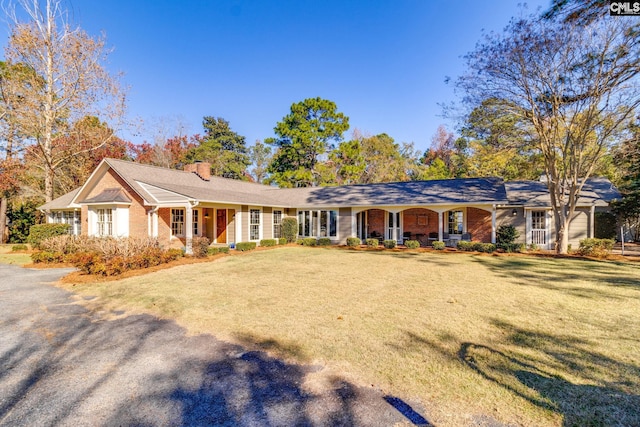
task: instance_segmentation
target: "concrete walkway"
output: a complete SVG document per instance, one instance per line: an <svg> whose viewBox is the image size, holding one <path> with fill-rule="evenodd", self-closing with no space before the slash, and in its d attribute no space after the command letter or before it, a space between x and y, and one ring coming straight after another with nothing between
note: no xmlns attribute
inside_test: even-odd
<svg viewBox="0 0 640 427"><path fill-rule="evenodd" d="M252 352L205 335L187 337L184 330L172 322L145 315L120 316L110 321L76 303L72 294L47 284L57 280L70 270L35 270L0 264L0 426L182 426L218 426L367 425L384 426L399 423L413 425L431 425L419 412L397 397L385 396L372 388L359 388L339 378L335 378L319 391L313 392L303 385L306 375L323 368L284 363L261 352Z"/></svg>

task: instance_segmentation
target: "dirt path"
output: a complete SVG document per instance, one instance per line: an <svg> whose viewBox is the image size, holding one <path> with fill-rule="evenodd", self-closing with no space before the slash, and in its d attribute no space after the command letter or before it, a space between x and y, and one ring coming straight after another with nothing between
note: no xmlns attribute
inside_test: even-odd
<svg viewBox="0 0 640 427"><path fill-rule="evenodd" d="M382 395L378 390L357 387L339 378L334 378L320 390L308 388L308 378L324 368L286 363L260 352L249 351L204 335L189 338L177 324L147 315L128 315L118 312L112 321L75 303L72 294L47 284L59 279L69 269L35 270L0 264L0 425L56 425L66 426L165 425L275 426L308 425L430 425L426 419L400 398Z"/></svg>

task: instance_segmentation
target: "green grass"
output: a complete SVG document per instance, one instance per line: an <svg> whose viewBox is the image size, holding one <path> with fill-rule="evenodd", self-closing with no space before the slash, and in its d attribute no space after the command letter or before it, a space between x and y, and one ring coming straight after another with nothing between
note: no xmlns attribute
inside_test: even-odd
<svg viewBox="0 0 640 427"><path fill-rule="evenodd" d="M517 425L640 425L640 265L570 259L405 252L376 252L288 247L223 258L216 262L183 266L121 281L75 286L73 290L100 296L105 305L143 310L174 319L194 333L208 333L301 362L325 364L327 370L364 385L374 384L392 395L421 401L434 425L468 425L483 417Z"/></svg>
<svg viewBox="0 0 640 427"><path fill-rule="evenodd" d="M12 252L12 248L15 244L0 244L0 264L4 264L23 265L28 264L32 262L29 254L25 253L16 253Z"/></svg>

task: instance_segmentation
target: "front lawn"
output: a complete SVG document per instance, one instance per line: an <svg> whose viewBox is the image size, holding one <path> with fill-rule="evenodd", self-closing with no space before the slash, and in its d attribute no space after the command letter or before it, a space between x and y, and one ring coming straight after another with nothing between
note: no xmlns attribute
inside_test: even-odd
<svg viewBox="0 0 640 427"><path fill-rule="evenodd" d="M28 251L16 251L18 252L12 250L14 244L0 244L0 264L5 264L24 265L28 264L32 262Z"/></svg>
<svg viewBox="0 0 640 427"><path fill-rule="evenodd" d="M518 425L640 425L640 264L534 257L402 252L373 252L297 247L288 247L222 258L214 262L182 266L114 282L68 286L83 294L99 295L106 308L130 307L174 319L194 333L208 333L249 346L263 348L288 359L326 365L325 376L338 375L367 386L374 385L402 399L421 402L420 414L436 425L474 425L496 421ZM316 387L323 385L322 374L312 380Z"/></svg>

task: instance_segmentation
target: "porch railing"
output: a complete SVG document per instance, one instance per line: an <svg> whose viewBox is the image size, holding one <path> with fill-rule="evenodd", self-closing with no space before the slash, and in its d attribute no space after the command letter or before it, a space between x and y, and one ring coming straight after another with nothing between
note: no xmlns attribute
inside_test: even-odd
<svg viewBox="0 0 640 427"><path fill-rule="evenodd" d="M545 245L547 244L546 233L547 235L546 230L540 229L533 229L535 230L531 230L532 235L531 236L531 243L537 245Z"/></svg>

